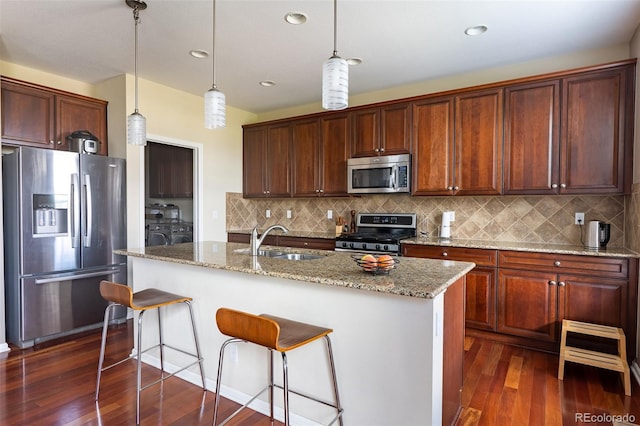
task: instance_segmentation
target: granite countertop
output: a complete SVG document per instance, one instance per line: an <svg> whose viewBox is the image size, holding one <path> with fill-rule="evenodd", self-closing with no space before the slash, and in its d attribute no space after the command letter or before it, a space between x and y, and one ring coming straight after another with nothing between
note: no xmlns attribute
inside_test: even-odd
<svg viewBox="0 0 640 426"><path fill-rule="evenodd" d="M289 232L285 233L277 229L270 232L269 235L273 235L290 237L311 238L317 238L334 240L336 237L335 232L303 231L289 230ZM249 235L252 233L252 229L229 229L225 232L229 233L240 234L245 234ZM259 228L259 234L263 234L262 233L266 227L264 228Z"/></svg>
<svg viewBox="0 0 640 426"><path fill-rule="evenodd" d="M323 256L317 259L296 261L259 256L255 257L248 255L248 244L206 241L208 242L187 243L165 246L155 246L124 250L114 250L116 254L217 269L221 269L265 276L270 276L334 286L347 287L362 290L421 298L434 298L457 280L462 277L474 267L475 263L401 257L394 270L387 274L375 275L364 271L358 266L349 253L327 251L264 246L260 248L288 252L316 254Z"/></svg>
<svg viewBox="0 0 640 426"><path fill-rule="evenodd" d="M600 256L605 257L640 257L640 254L631 250L623 248L611 248L595 250L590 250L582 246L573 245L548 244L513 242L506 242L456 239L444 240L438 238L428 237L419 237L416 238L402 240L403 244L411 244L468 248L491 249L521 251L562 254Z"/></svg>

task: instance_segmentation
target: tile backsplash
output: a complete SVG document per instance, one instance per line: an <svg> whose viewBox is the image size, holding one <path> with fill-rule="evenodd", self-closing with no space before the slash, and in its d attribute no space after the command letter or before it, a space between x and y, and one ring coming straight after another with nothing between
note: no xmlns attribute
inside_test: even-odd
<svg viewBox="0 0 640 426"><path fill-rule="evenodd" d="M609 247L624 247L625 215L625 196L482 196L418 197L396 194L341 198L243 199L241 193L227 193L227 209L226 226L229 231L250 229L257 225L261 230L273 224L282 224L291 230L318 233L335 231L335 220L339 215L349 221L350 211L374 213L416 213L418 220L418 232L428 232L436 235L443 211L455 210L455 220L452 224L452 238L509 242L547 243L574 245L581 245L581 230L579 226L574 225L574 212L585 212L585 222L592 220L601 220L611 224L611 236ZM334 220L327 219L327 210L332 210ZM271 218L266 218L266 210L270 210ZM287 210L291 210L291 218L287 219ZM586 239L586 226L582 232Z"/></svg>

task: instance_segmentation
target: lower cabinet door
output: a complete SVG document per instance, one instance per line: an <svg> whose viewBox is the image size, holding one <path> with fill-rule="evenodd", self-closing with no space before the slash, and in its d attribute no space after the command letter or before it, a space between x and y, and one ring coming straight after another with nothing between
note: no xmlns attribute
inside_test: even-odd
<svg viewBox="0 0 640 426"><path fill-rule="evenodd" d="M466 289L465 324L468 327L495 331L496 327L496 270L493 268L480 268L476 267L466 275Z"/></svg>
<svg viewBox="0 0 640 426"><path fill-rule="evenodd" d="M538 272L532 271L501 269L498 275L498 308L497 331L503 333L548 341L556 341L558 332L557 317L557 300L558 294L557 275L553 273Z"/></svg>
<svg viewBox="0 0 640 426"><path fill-rule="evenodd" d="M627 311L626 307L628 286L626 280L609 279L598 277L587 277L560 275L558 281L559 297L559 318L586 322L623 328L627 330Z"/></svg>

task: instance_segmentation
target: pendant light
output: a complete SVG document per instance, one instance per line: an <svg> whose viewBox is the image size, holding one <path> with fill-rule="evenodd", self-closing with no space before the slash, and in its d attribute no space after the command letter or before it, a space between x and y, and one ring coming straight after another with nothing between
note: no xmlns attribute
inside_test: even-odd
<svg viewBox="0 0 640 426"><path fill-rule="evenodd" d="M323 64L322 89L322 108L329 110L339 110L347 108L348 104L348 64L346 60L338 56L337 51L337 0L334 0L334 47L332 56Z"/></svg>
<svg viewBox="0 0 640 426"><path fill-rule="evenodd" d="M139 11L147 8L147 4L143 1L139 0L125 0L126 4L133 9L133 14L135 26L135 63L134 67L135 81L135 112L128 116L127 135L128 144L140 146L146 146L146 120L144 116L139 113L138 106L138 25L140 22Z"/></svg>
<svg viewBox="0 0 640 426"><path fill-rule="evenodd" d="M215 77L215 31L216 27L215 22L216 0L213 0L212 31L212 87L204 95L204 114L205 128L212 129L222 128L226 126L226 116L225 95L220 91L217 88Z"/></svg>

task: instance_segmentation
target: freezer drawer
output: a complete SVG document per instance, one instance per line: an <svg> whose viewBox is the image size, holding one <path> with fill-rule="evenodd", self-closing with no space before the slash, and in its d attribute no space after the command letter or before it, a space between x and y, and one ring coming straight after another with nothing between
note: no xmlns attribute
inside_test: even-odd
<svg viewBox="0 0 640 426"><path fill-rule="evenodd" d="M21 347L33 346L34 340L44 340L98 326L102 323L107 302L102 298L99 292L99 282L104 279L120 282L126 282L126 267L119 267L88 271L84 270L73 274L63 274L24 278L20 280L21 307L19 315L20 324L17 336L10 336L10 341ZM122 318L126 317L126 309L121 309L112 319Z"/></svg>

